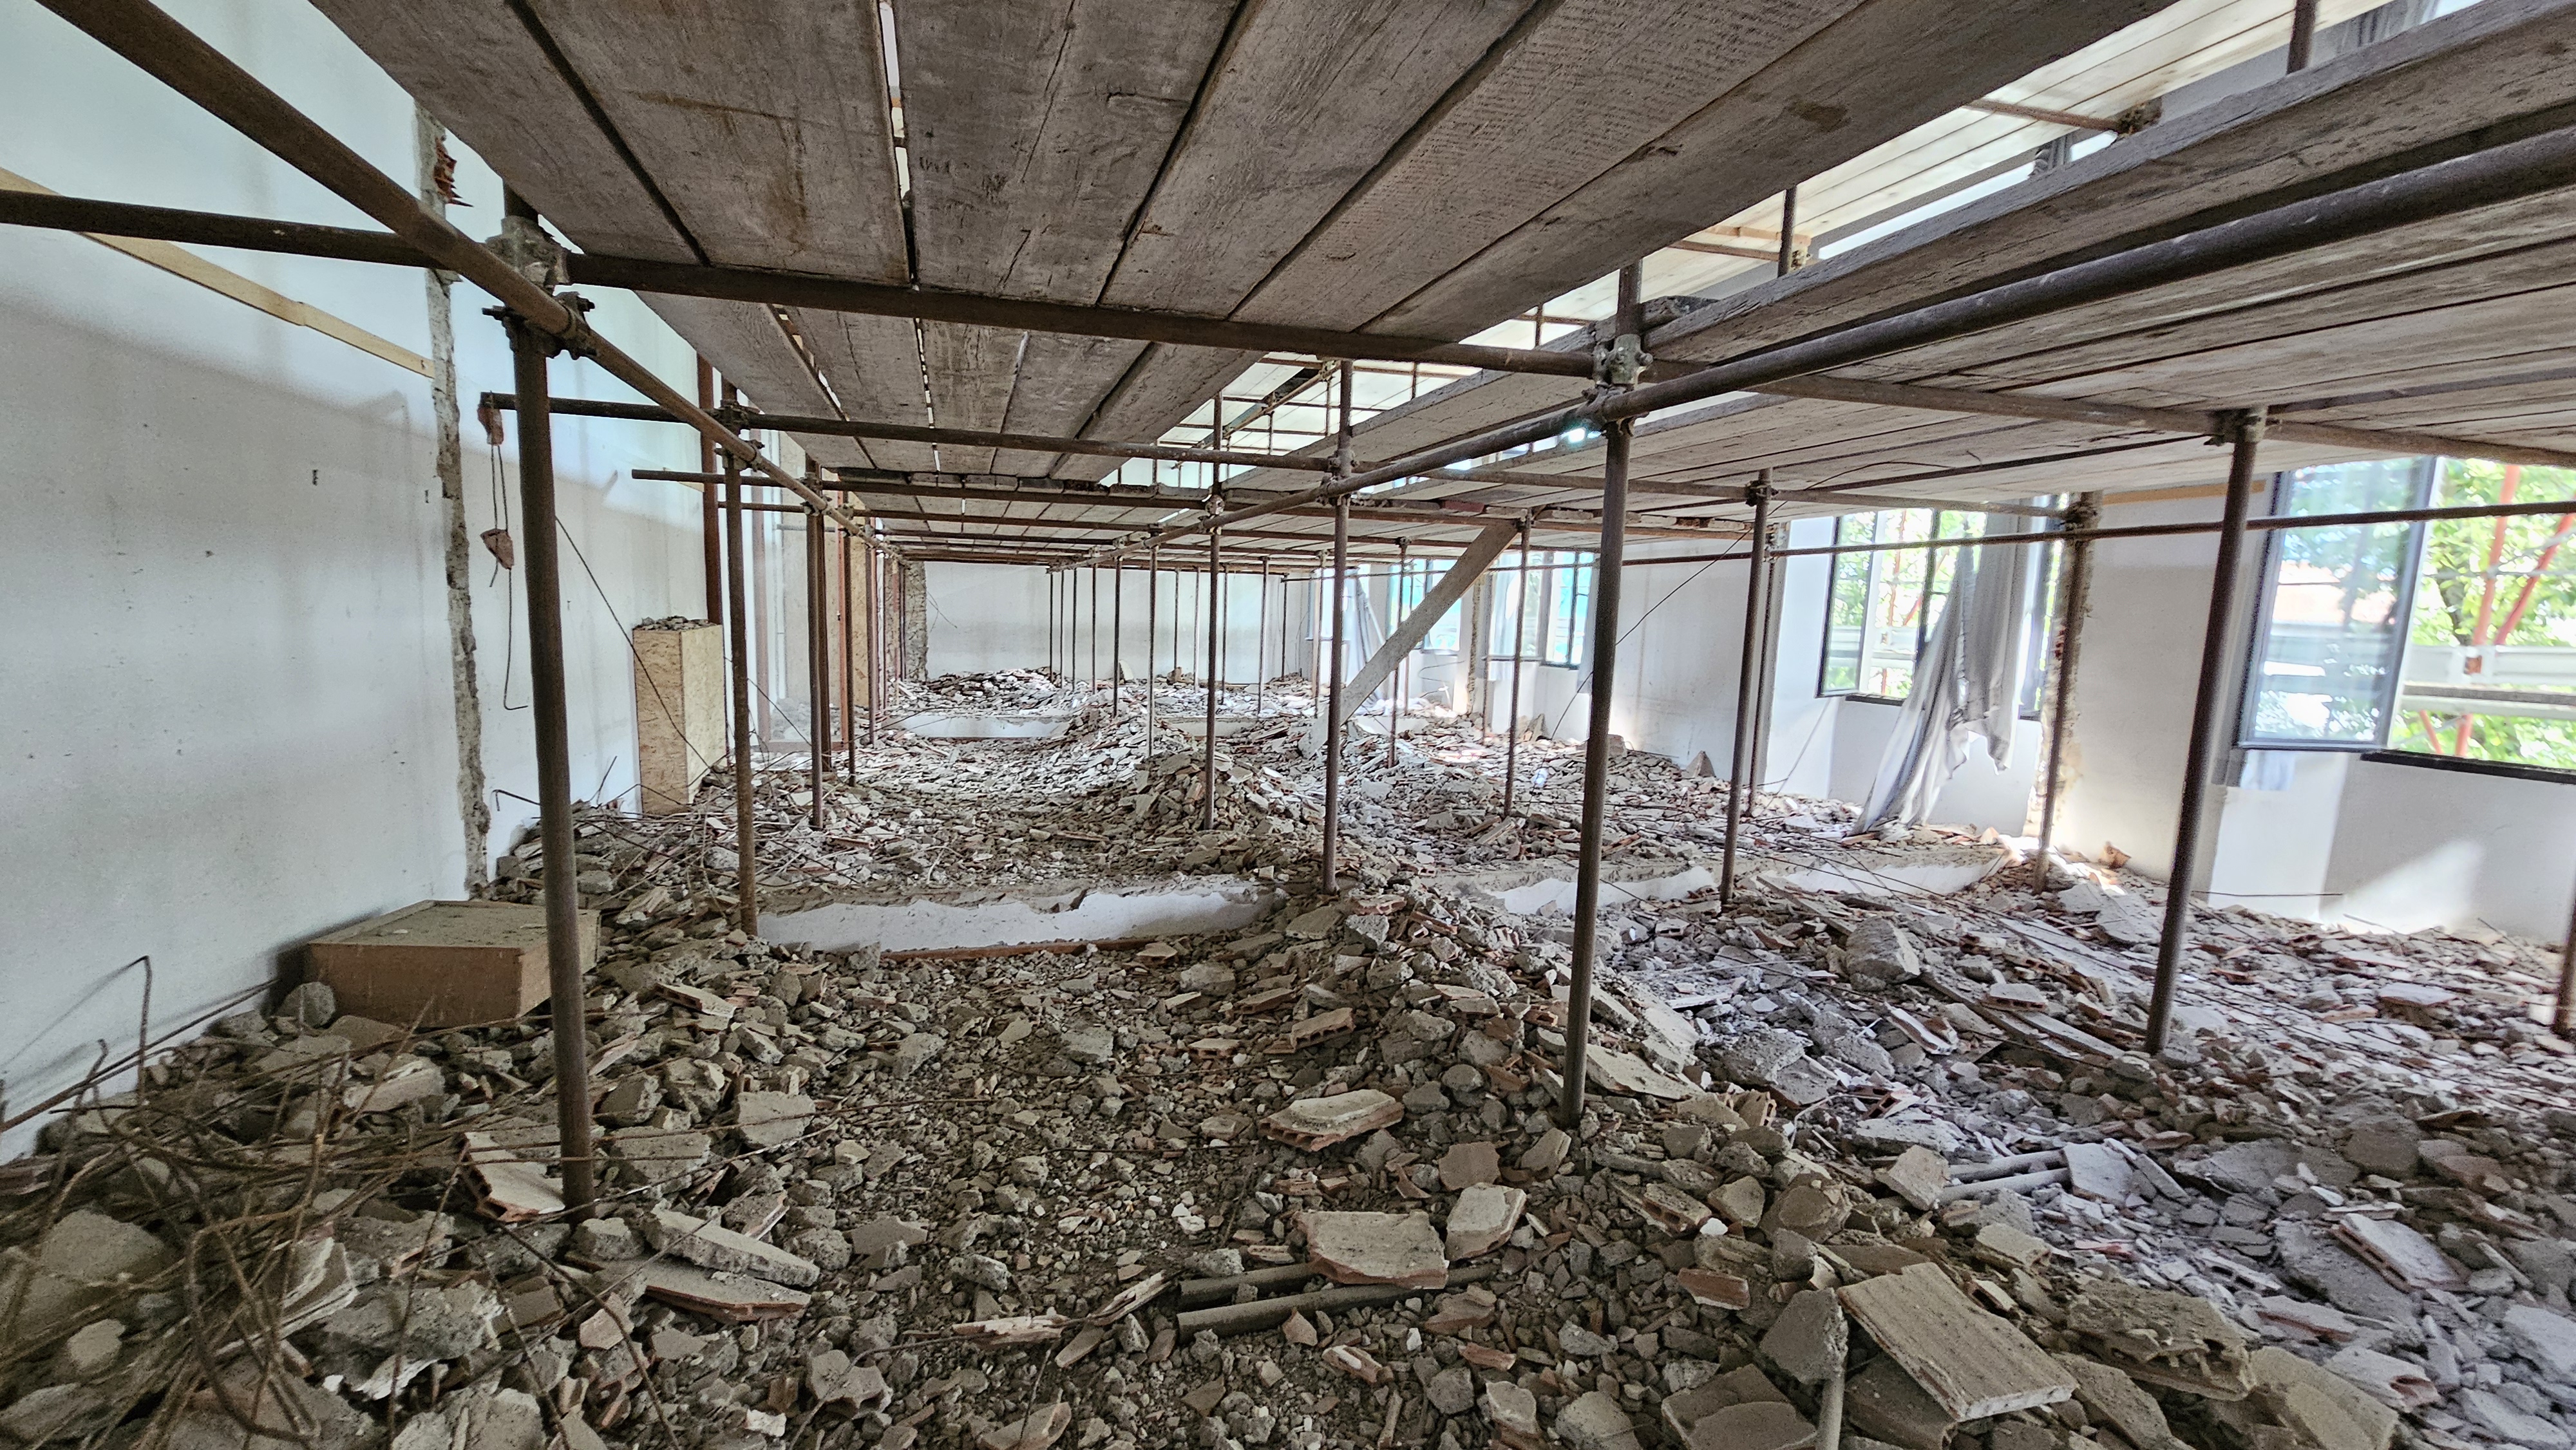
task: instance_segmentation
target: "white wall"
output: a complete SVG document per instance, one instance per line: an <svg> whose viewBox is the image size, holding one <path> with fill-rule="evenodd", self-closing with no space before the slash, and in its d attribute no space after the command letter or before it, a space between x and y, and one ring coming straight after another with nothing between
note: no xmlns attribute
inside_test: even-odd
<svg viewBox="0 0 2576 1450"><path fill-rule="evenodd" d="M1168 675L1177 660L1192 679L1203 670L1207 646L1206 575L1174 571L1102 570L1096 576L1086 569L1064 577L1039 566L971 564L935 561L925 564L929 609L930 674L1045 668L1051 661L1077 679L1090 676L1096 651L1098 678L1107 680L1115 663L1133 681L1146 674L1149 642L1153 671ZM1310 589L1304 576L1227 574L1220 617L1223 678L1239 685L1311 669ZM1357 669L1356 650L1350 650L1349 668ZM1057 641L1050 651L1050 625Z"/></svg>
<svg viewBox="0 0 2576 1450"><path fill-rule="evenodd" d="M0 647L0 744L16 764L0 787L0 980L13 1010L0 1030L0 1074L12 1112L32 1105L88 1066L98 1039L131 1045L142 974L122 964L153 958L155 1025L170 1027L229 994L267 982L302 939L409 901L461 890L467 857L429 385L422 376L190 284L78 236L0 228L0 494L12 522L0 545L0 601L12 625ZM367 220L35 6L0 10L0 165L73 194L355 226ZM609 600L564 553L575 790L631 786L633 725L627 651L611 619L700 612L695 494L615 480L630 465L690 466L695 446L676 428L566 421L558 424L562 518ZM412 103L307 7L179 0L172 12L403 183L414 181ZM495 839L505 842L533 809L501 793L536 794L527 713L503 708L527 701L526 613L478 546L472 579ZM423 354L430 350L425 281L418 271L207 250L209 259ZM456 292L470 529L494 525L490 466L471 416L473 394L510 383L505 347L478 291ZM630 298L606 294L594 319L603 332L679 380L689 377L689 352ZM458 146L468 231L497 228L498 182ZM558 362L558 393L627 396L592 368ZM515 517L515 473L501 481Z"/></svg>
<svg viewBox="0 0 2576 1450"><path fill-rule="evenodd" d="M2576 786L2483 776L2419 765L2368 761L2346 752L2261 752L2227 751L2213 785L2198 887L2216 902L2317 919L2402 929L2482 923L2552 941L2564 936L2576 887ZM2097 546L2069 740L2070 785L2061 807L2061 841L2088 854L2114 844L2152 877L2168 875L2217 541L2205 535L2105 541ZM2123 525L2218 517L2215 497L2113 508L2106 522ZM2233 630L2226 679L2241 680L2251 623ZM2248 619L2260 579L2260 548L2248 548L2243 599Z"/></svg>

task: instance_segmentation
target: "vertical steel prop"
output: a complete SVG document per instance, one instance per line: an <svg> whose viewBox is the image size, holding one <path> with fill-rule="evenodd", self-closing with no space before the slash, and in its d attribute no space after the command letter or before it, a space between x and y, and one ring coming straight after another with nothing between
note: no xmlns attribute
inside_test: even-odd
<svg viewBox="0 0 2576 1450"><path fill-rule="evenodd" d="M1256 691L1254 718L1258 720L1262 714L1266 676L1266 642L1268 615L1267 602L1267 588L1270 577L1266 560L1258 576L1255 673Z"/></svg>
<svg viewBox="0 0 2576 1450"><path fill-rule="evenodd" d="M519 572L527 594L532 692L543 861L543 890L564 1202L578 1216L585 1216L594 1198L585 987L568 735L568 717L548 385L548 355L557 344L511 313L501 315L510 340L518 400L523 569Z"/></svg>
<svg viewBox="0 0 2576 1450"><path fill-rule="evenodd" d="M2553 1029L2561 1038L2576 1037L2576 911L2572 911L2567 939L2562 954L2562 967L2556 993L2553 1015Z"/></svg>
<svg viewBox="0 0 2576 1450"><path fill-rule="evenodd" d="M1323 677L1327 682L1328 699L1324 709L1324 795L1320 866L1320 886L1327 894L1338 892L1338 839L1339 835L1344 633L1347 594L1349 505L1347 493L1335 497L1331 571L1332 593L1328 609L1330 636ZM1348 476L1352 449L1352 373L1346 364L1340 372L1339 413L1332 477L1337 482Z"/></svg>
<svg viewBox="0 0 2576 1450"><path fill-rule="evenodd" d="M858 630L854 584L854 556L856 545L852 534L846 528L840 535L839 563L840 567L841 674L842 683L840 729L846 755L846 778L855 785L857 775L858 728L857 713L862 686L857 671L856 641Z"/></svg>
<svg viewBox="0 0 2576 1450"><path fill-rule="evenodd" d="M1502 819L1512 815L1517 783L1516 760L1519 729L1522 679L1525 663L1525 627L1531 581L1528 523L1524 519L1519 528L1519 561L1514 618L1512 673L1508 696L1508 719L1506 725L1505 785L1500 813Z"/></svg>
<svg viewBox="0 0 2576 1450"><path fill-rule="evenodd" d="M1111 651L1109 682L1111 694L1111 721L1119 720L1122 705L1124 680L1122 664L1124 576L1123 564L1113 564L1111 572L1112 618L1110 635Z"/></svg>
<svg viewBox="0 0 2576 1450"><path fill-rule="evenodd" d="M1746 491L1746 500L1753 508L1751 547L1724 838L1719 886L1721 910L1730 908L1734 897L1739 834L1750 794L1748 776L1759 767L1751 758L1758 706L1770 540L1769 518L1773 492L1770 470L1763 470Z"/></svg>
<svg viewBox="0 0 2576 1450"><path fill-rule="evenodd" d="M1089 644L1086 665L1086 689L1096 688L1101 678L1099 668L1100 660L1099 599L1100 587L1098 567L1094 566L1089 569L1090 599L1088 621Z"/></svg>
<svg viewBox="0 0 2576 1450"><path fill-rule="evenodd" d="M724 617L724 593L721 532L723 526L721 503L716 487L703 488L701 503L702 550L707 621L720 624ZM702 409L712 409L715 404L715 374L711 363L701 355L696 360L697 402ZM715 472L714 445L703 433L698 435L698 471L703 475Z"/></svg>
<svg viewBox="0 0 2576 1450"><path fill-rule="evenodd" d="M807 639L809 706L809 765L810 823L819 831L825 827L826 809L824 786L828 767L830 719L829 678L825 622L827 584L822 549L825 518L819 510L808 508L806 518L805 556L807 595ZM809 461L809 480L820 475Z"/></svg>
<svg viewBox="0 0 2576 1450"><path fill-rule="evenodd" d="M873 747L877 742L877 730L881 696L881 644L879 579L880 573L877 549L872 538L864 544L865 629L866 639L865 666L867 674L867 717L868 743Z"/></svg>
<svg viewBox="0 0 2576 1450"><path fill-rule="evenodd" d="M2227 704L2230 649L2257 452L2264 432L2265 410L2256 408L2229 416L2226 430L2233 447L2199 671L2173 855L2145 1041L2148 1055L2160 1054L2166 1043L2190 922L2190 897L2197 866L2208 779L2214 769Z"/></svg>
<svg viewBox="0 0 2576 1450"><path fill-rule="evenodd" d="M1145 749L1147 757L1151 758L1157 714L1155 651L1159 596L1159 542L1149 548L1146 650L1144 674L1145 692Z"/></svg>
<svg viewBox="0 0 2576 1450"><path fill-rule="evenodd" d="M2318 0L2294 0L2291 16L2291 28L2285 56L2285 71L2295 73L2304 70L2311 64L2319 9Z"/></svg>
<svg viewBox="0 0 2576 1450"><path fill-rule="evenodd" d="M1398 763L1397 747L1401 730L1406 668L1410 655L1408 651L1396 657L1390 678L1388 766L1392 767ZM1407 575L1409 541L1400 538L1397 542L1398 560L1390 575L1389 606L1387 614L1390 631L1403 613L1400 598Z"/></svg>
<svg viewBox="0 0 2576 1450"><path fill-rule="evenodd" d="M1777 253L1776 276L1785 276L1797 266L1794 234L1797 198L1797 187L1793 184L1784 189L1782 200L1782 214Z"/></svg>
<svg viewBox="0 0 2576 1450"><path fill-rule="evenodd" d="M734 721L732 753L737 835L737 926L748 935L758 935L758 920L750 670L750 644L748 631L744 493L739 459L729 452L724 459L728 606L727 619L732 658L731 685Z"/></svg>
<svg viewBox="0 0 2576 1450"><path fill-rule="evenodd" d="M1213 830L1216 822L1216 786L1214 776L1218 698L1221 606L1223 594L1220 567L1220 528L1211 525L1208 534L1208 588L1205 732L1203 744L1201 830ZM1212 518L1224 511L1220 494L1212 490L1208 499Z"/></svg>
<svg viewBox="0 0 2576 1450"><path fill-rule="evenodd" d="M2082 618L2088 600L2092 539L2080 536L2098 522L2101 494L2087 493L2075 499L2060 521L2060 531L2080 535L2066 543L2060 583L2056 660L2050 674L2050 712L2041 786L2040 818L2032 867L2034 883L2045 883L2052 850L2063 782L2065 749L2080 652Z"/></svg>
<svg viewBox="0 0 2576 1450"><path fill-rule="evenodd" d="M1611 424L1606 439L1601 531L1596 562L1589 725L1585 753L1572 944L1573 964L1564 1028L1565 1044L1557 1122L1571 1131L1579 1124L1585 1096L1589 1021L1598 938L1602 843L1605 823L1612 697L1614 692L1632 424L1623 418ZM1601 388L1633 387L1647 360L1642 350L1642 265L1632 262L1620 271L1614 341L1601 355Z"/></svg>

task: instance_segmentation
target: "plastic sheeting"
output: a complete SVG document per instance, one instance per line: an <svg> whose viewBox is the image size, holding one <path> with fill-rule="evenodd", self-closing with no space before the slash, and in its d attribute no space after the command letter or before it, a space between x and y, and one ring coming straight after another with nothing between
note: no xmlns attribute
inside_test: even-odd
<svg viewBox="0 0 2576 1450"><path fill-rule="evenodd" d="M2027 544L1987 544L1963 549L1945 606L1915 672L1912 687L1884 753L1863 816L1863 829L1924 823L1945 786L1967 760L1970 741L1983 738L1989 759L1999 771L2009 766L2028 641L2026 615L2043 550ZM1989 515L1989 539L2031 532L2037 522L2029 517Z"/></svg>

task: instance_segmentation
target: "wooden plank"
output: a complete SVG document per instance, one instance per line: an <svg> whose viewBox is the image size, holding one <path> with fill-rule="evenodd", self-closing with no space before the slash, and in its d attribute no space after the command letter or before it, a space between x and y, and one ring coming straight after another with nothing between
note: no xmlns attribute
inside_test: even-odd
<svg viewBox="0 0 2576 1450"><path fill-rule="evenodd" d="M317 8L429 111L582 248L675 262L698 260L505 0L460 0L435 6L385 5L368 0L316 0Z"/></svg>
<svg viewBox="0 0 2576 1450"><path fill-rule="evenodd" d="M768 410L810 416L831 416L836 409L769 310L748 304L638 293L640 299L708 359L753 402ZM852 439L819 435L796 435L800 446L826 467L868 467L868 457Z"/></svg>
<svg viewBox="0 0 2576 1450"><path fill-rule="evenodd" d="M911 426L928 426L931 421L922 382L918 333L912 320L798 309L790 312L818 367L854 417ZM886 440L842 440L870 467L907 471L931 471L935 462L930 445ZM832 412L827 404L815 411Z"/></svg>
<svg viewBox="0 0 2576 1450"><path fill-rule="evenodd" d="M534 0L531 9L713 262L806 271L894 285L909 280L878 32L873 9L826 0L698 0L684 22L606 0Z"/></svg>
<svg viewBox="0 0 2576 1450"><path fill-rule="evenodd" d="M1100 300L1107 304L1229 315L1535 4L1522 0L1276 0L1251 7L1211 72L1204 96L1136 224ZM1084 437L1157 437L1255 360L1252 354L1156 346L1132 354L1094 402ZM1098 478L1115 466L1105 460L1068 457L1054 471L1063 478Z"/></svg>
<svg viewBox="0 0 2576 1450"><path fill-rule="evenodd" d="M1468 589L1519 536L1516 525L1505 523L1486 526L1430 587L1422 601L1401 620L1340 693L1341 717L1347 721L1394 671L1401 657L1412 652L1445 614L1463 598Z"/></svg>
<svg viewBox="0 0 2576 1450"><path fill-rule="evenodd" d="M1095 303L1188 114L1235 7L1223 0L1141 5L1129 0L1005 0L1001 3L897 6L916 244L924 286L1060 302ZM1079 428L1142 345L932 325L925 328L925 367L933 412L946 425L1063 434ZM1052 458L944 448L941 461L954 468L1044 473Z"/></svg>
<svg viewBox="0 0 2576 1450"><path fill-rule="evenodd" d="M2370 164L2519 115L2576 99L2576 78L2554 60L2576 36L2576 7L2567 0L2491 0L2361 51L2165 122L2053 172L1693 313L1659 331L1649 344L1659 357L1713 358L1960 289L2189 215Z"/></svg>
<svg viewBox="0 0 2576 1450"><path fill-rule="evenodd" d="M1817 32L1806 25L1826 17L1806 8L1789 12L1776 39L1797 38L1739 72L1729 51L1685 50L1672 59L1725 84L1679 90L1699 103L1584 185L1555 194L1504 237L1378 316L1378 326L1464 331L1490 324L1541 299L1593 279L1648 250L1817 173L2159 8L2158 0L2098 0L2072 5L2043 0L2005 0L1964 10L1946 0L1868 0Z"/></svg>
<svg viewBox="0 0 2576 1450"><path fill-rule="evenodd" d="M1926 1263L1867 1279L1839 1291L1846 1308L1879 1347L1899 1364L1954 1420L1973 1420L2056 1403L2072 1397L2075 1383L2062 1367L2011 1324L1977 1306L1956 1288L1945 1269Z"/></svg>

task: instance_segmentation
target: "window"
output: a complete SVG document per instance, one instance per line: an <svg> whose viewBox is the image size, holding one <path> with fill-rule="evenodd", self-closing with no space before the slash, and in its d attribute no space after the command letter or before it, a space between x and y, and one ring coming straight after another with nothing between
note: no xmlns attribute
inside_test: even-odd
<svg viewBox="0 0 2576 1450"><path fill-rule="evenodd" d="M2394 749L2576 770L2576 470L2442 460L2439 503L2449 505L2571 499L2569 512L2480 520L2438 520L2426 528L2402 680Z"/></svg>
<svg viewBox="0 0 2576 1450"><path fill-rule="evenodd" d="M2407 524L2339 525L2275 531L2266 545L2267 572L2240 727L2240 743L2259 748L2379 749L2576 770L2576 504L2576 470L2419 458L2337 465L2282 474L2275 484L2274 512L2316 514L2416 507L2568 500L2568 512Z"/></svg>
<svg viewBox="0 0 2576 1450"><path fill-rule="evenodd" d="M1834 555L1820 695L1853 695L1902 701L1910 691L1915 664L1947 598L1959 551L1951 549L1907 549ZM1917 509L1842 516L1836 520L1835 545L1899 544L1939 539L1971 539L1981 534L1984 515L1942 510Z"/></svg>
<svg viewBox="0 0 2576 1450"><path fill-rule="evenodd" d="M1395 599L1392 616L1397 622L1407 618L1426 598L1438 579L1447 572L1450 565L1441 561L1421 560L1402 563L1394 580ZM1427 651L1457 652L1459 646L1460 624L1464 603L1451 607L1431 629L1417 648Z"/></svg>
<svg viewBox="0 0 2576 1450"><path fill-rule="evenodd" d="M1498 591L1489 637L1490 650L1496 659L1535 659L1544 665L1579 666L1588 650L1589 617L1594 571L1593 555L1587 551L1533 551L1525 574L1516 562L1494 569L1497 576L1516 581L1525 598L1517 603L1509 596L1510 583ZM1515 638L1514 627L1525 604L1527 644Z"/></svg>
<svg viewBox="0 0 2576 1450"><path fill-rule="evenodd" d="M2246 745L2378 744L2396 685L2414 553L2423 527L2416 524L2345 525L2275 530L2266 540L2267 573L2241 739ZM2431 459L2400 459L2295 470L2275 477L2271 506L2273 515L2317 515L2404 509L2420 505L2431 484Z"/></svg>

